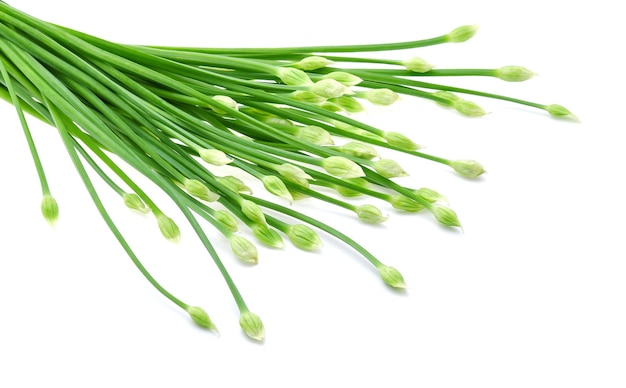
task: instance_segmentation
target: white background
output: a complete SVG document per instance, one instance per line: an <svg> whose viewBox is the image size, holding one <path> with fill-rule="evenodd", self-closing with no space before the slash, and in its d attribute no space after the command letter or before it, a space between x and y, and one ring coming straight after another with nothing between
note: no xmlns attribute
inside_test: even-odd
<svg viewBox="0 0 626 388"><path fill-rule="evenodd" d="M199 243L167 200L152 190L184 230L180 246L163 242L151 218L130 214L102 187L103 197L134 248L155 276L171 291L190 304L204 306L221 330L221 338L196 328L184 313L158 294L140 275L104 225L77 177L53 129L30 120L53 191L61 207L61 219L53 230L40 218L38 182L13 107L0 103L2 133L0 211L0 387L213 386L318 387L322 386L523 387L626 387L626 276L623 114L623 59L617 57L625 37L612 2L523 1L515 3L480 1L405 2L390 0L377 3L325 1L204 2L191 0L139 2L113 0L98 2L12 0L12 5L41 18L124 43L211 46L277 46L402 41L437 36L465 23L482 26L476 37L467 43L385 54L396 59L419 55L442 68L487 68L518 63L536 71L540 76L520 85L489 79L452 79L445 82L568 107L580 117L581 124L550 119L544 112L491 100L472 98L492 114L471 120L427 102L406 97L390 108L371 110L357 117L388 130L404 131L434 154L454 159L473 158L484 164L489 173L477 181L462 180L443 166L387 152L412 174L400 181L410 187L431 187L447 195L463 223L464 232L442 229L428 214L401 215L376 202L392 216L383 227L366 226L341 211L306 200L295 207L349 233L387 263L401 269L410 287L401 295L386 288L365 261L327 236L321 253L303 253L289 245L283 252L261 248L260 264L255 267L240 266L214 232L216 245L252 310L262 317L268 333L263 345L247 340L238 327L238 313L222 280Z"/></svg>

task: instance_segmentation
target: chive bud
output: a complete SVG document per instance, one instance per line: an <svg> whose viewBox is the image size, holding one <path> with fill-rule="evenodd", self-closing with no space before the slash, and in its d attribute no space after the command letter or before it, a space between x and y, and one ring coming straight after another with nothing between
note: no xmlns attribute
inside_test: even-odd
<svg viewBox="0 0 626 388"><path fill-rule="evenodd" d="M345 111L344 110L341 106L331 101L326 101L319 105L319 106L324 109L330 112L336 113L341 112Z"/></svg>
<svg viewBox="0 0 626 388"><path fill-rule="evenodd" d="M198 151L198 152L201 159L207 163L217 166L221 166L225 165L230 164L233 160L226 155L223 151L216 149L202 149Z"/></svg>
<svg viewBox="0 0 626 388"><path fill-rule="evenodd" d="M157 215L157 223L160 230L163 236L168 240L175 242L180 242L180 232L179 228L175 222L169 217L163 214Z"/></svg>
<svg viewBox="0 0 626 388"><path fill-rule="evenodd" d="M291 127L295 124L293 122L285 118L273 115L265 115L260 117L260 120L266 124L277 127Z"/></svg>
<svg viewBox="0 0 626 388"><path fill-rule="evenodd" d="M43 217L47 221L49 225L53 226L57 222L59 215L59 208L57 202L51 195L47 194L43 196L42 201L40 207Z"/></svg>
<svg viewBox="0 0 626 388"><path fill-rule="evenodd" d="M441 90L430 94L433 96L437 97L437 104L448 107L453 107L456 101L461 100L461 97L453 93L446 91Z"/></svg>
<svg viewBox="0 0 626 388"><path fill-rule="evenodd" d="M406 288L406 284L401 274L398 270L390 266L382 265L377 268L383 281L388 285L394 288Z"/></svg>
<svg viewBox="0 0 626 388"><path fill-rule="evenodd" d="M308 180L313 178L298 166L289 163L285 163L281 165L275 165L274 170L278 172L281 176L290 181L304 187L309 188L309 184Z"/></svg>
<svg viewBox="0 0 626 388"><path fill-rule="evenodd" d="M365 143L357 142L353 141L345 144L338 148L339 151L350 156L352 156L363 159L370 160L378 156L376 149L370 145Z"/></svg>
<svg viewBox="0 0 626 388"><path fill-rule="evenodd" d="M321 240L315 231L309 227L305 225L301 224L297 224L293 225L290 225L287 232L287 235L292 243L297 247L301 249L309 251L313 251L319 249L322 245Z"/></svg>
<svg viewBox="0 0 626 388"><path fill-rule="evenodd" d="M431 210L438 221L442 224L446 226L457 227L462 227L455 212L451 209L444 206L436 205L432 205Z"/></svg>
<svg viewBox="0 0 626 388"><path fill-rule="evenodd" d="M354 178L361 177L365 175L363 171L359 165L352 161L344 157L338 156L333 156L325 158L322 162L322 167L330 174L336 176L340 178Z"/></svg>
<svg viewBox="0 0 626 388"><path fill-rule="evenodd" d="M463 176L469 178L475 178L483 174L485 171L481 164L473 160L456 160L450 162L450 166L458 173Z"/></svg>
<svg viewBox="0 0 626 388"><path fill-rule="evenodd" d="M294 86L303 86L312 85L313 83L307 74L303 71L295 68L283 67L279 67L276 74L284 84Z"/></svg>
<svg viewBox="0 0 626 388"><path fill-rule="evenodd" d="M387 220L389 216L384 216L380 210L376 207L372 205L366 204L357 207L355 211L359 218L363 221L367 223L374 224L378 224L383 222Z"/></svg>
<svg viewBox="0 0 626 388"><path fill-rule="evenodd" d="M275 230L271 228L266 225L257 225L252 227L253 234L260 242L270 247L279 249L284 247L284 243L282 238Z"/></svg>
<svg viewBox="0 0 626 388"><path fill-rule="evenodd" d="M454 101L454 108L460 113L466 116L473 117L480 117L485 115L486 113L480 106L473 102L466 100L461 99Z"/></svg>
<svg viewBox="0 0 626 388"><path fill-rule="evenodd" d="M363 195L363 193L359 191L340 185L333 186L337 192L341 195L345 197L355 197ZM344 179L343 181L363 188L367 188L368 184L367 180L360 178L353 178L349 179Z"/></svg>
<svg viewBox="0 0 626 388"><path fill-rule="evenodd" d="M231 232L237 232L239 228L237 220L233 214L226 210L217 210L214 216L217 222L218 222L228 230Z"/></svg>
<svg viewBox="0 0 626 388"><path fill-rule="evenodd" d="M317 82L310 87L310 91L316 94L325 98L334 98L338 97L351 92L346 86L339 82L333 79L327 78L329 79L323 79Z"/></svg>
<svg viewBox="0 0 626 388"><path fill-rule="evenodd" d="M431 203L439 202L448 203L448 201L446 197L440 194L434 190L427 188L421 188L417 190L416 189L415 194L421 198Z"/></svg>
<svg viewBox="0 0 626 388"><path fill-rule="evenodd" d="M456 28L452 31L446 35L448 42L457 43L465 42L471 38L475 35L478 29L478 25L467 25Z"/></svg>
<svg viewBox="0 0 626 388"><path fill-rule="evenodd" d="M296 137L302 140L318 145L330 145L335 144L329 132L320 127L310 125L308 126L297 127Z"/></svg>
<svg viewBox="0 0 626 388"><path fill-rule="evenodd" d="M141 213L146 214L150 212L150 210L136 193L124 193L122 196L125 205L130 209L137 211Z"/></svg>
<svg viewBox="0 0 626 388"><path fill-rule="evenodd" d="M408 212L418 212L424 209L424 206L416 201L403 195L397 194L391 197L389 201L394 208L400 210Z"/></svg>
<svg viewBox="0 0 626 388"><path fill-rule="evenodd" d="M386 88L382 88L380 89L372 89L365 92L364 96L367 100L373 104L377 105L386 106L391 105L399 99L399 95L391 90Z"/></svg>
<svg viewBox="0 0 626 388"><path fill-rule="evenodd" d="M229 241L233 252L236 256L238 258L244 262L251 264L258 264L258 252L255 246L248 240L238 235L234 235L230 237Z"/></svg>
<svg viewBox="0 0 626 388"><path fill-rule="evenodd" d="M418 57L414 57L409 59L402 62L402 63L408 70L419 73L429 72L434 66L423 59Z"/></svg>
<svg viewBox="0 0 626 388"><path fill-rule="evenodd" d="M320 104L326 101L326 98L318 95L308 90L299 90L292 93L291 96L294 100L314 104Z"/></svg>
<svg viewBox="0 0 626 388"><path fill-rule="evenodd" d="M309 196L305 194L300 191L296 190L291 190L290 188L290 193L294 201L303 200L301 199L309 198Z"/></svg>
<svg viewBox="0 0 626 388"><path fill-rule="evenodd" d="M293 198L290 193L285 184L279 177L275 176L266 176L262 178L262 182L266 190L270 193L279 197L287 199L290 203L293 202Z"/></svg>
<svg viewBox="0 0 626 388"><path fill-rule="evenodd" d="M191 318L194 323L201 327L216 332L214 333L219 333L216 326L209 317L205 310L199 307L192 306L187 307L187 311Z"/></svg>
<svg viewBox="0 0 626 388"><path fill-rule="evenodd" d="M193 196L208 202L213 202L219 199L221 197L217 194L208 189L206 185L199 181L195 179L188 179L184 182L184 186L188 193Z"/></svg>
<svg viewBox="0 0 626 388"><path fill-rule="evenodd" d="M525 81L533 77L535 73L523 67L519 66L504 66L495 70L495 76L500 79L509 82L520 82Z"/></svg>
<svg viewBox="0 0 626 388"><path fill-rule="evenodd" d="M316 70L327 66L333 64L333 62L324 57L318 56L309 56L296 63L292 64L293 67L306 71Z"/></svg>
<svg viewBox="0 0 626 388"><path fill-rule="evenodd" d="M544 109L551 115L555 117L564 117L569 116L573 118L577 118L574 114L564 107L560 105L556 104L550 104L552 105L545 106Z"/></svg>
<svg viewBox="0 0 626 388"><path fill-rule="evenodd" d="M346 72L334 72L324 75L323 79L332 79L337 81L348 87L357 85L363 81L360 77L354 75Z"/></svg>
<svg viewBox="0 0 626 388"><path fill-rule="evenodd" d="M259 341L263 340L265 334L265 330L262 322L260 318L255 314L248 311L244 311L240 317L239 323L245 334L251 338Z"/></svg>
<svg viewBox="0 0 626 388"><path fill-rule="evenodd" d="M386 178L403 177L408 175L404 169L394 161L390 159L381 159L374 162L373 165L374 169L381 175Z"/></svg>
<svg viewBox="0 0 626 388"><path fill-rule="evenodd" d="M230 97L222 95L213 96L213 100L219 103L219 105L223 106L232 110L238 110L238 105L236 101ZM217 106L211 106L210 108L216 113L220 115L224 115L228 113L226 110L222 110Z"/></svg>
<svg viewBox="0 0 626 388"><path fill-rule="evenodd" d="M237 193L241 193L252 194L251 188L246 185L242 180L236 177L232 176L225 176L223 177L216 177L217 181L228 189L232 191Z"/></svg>
<svg viewBox="0 0 626 388"><path fill-rule="evenodd" d="M264 225L266 224L266 221L264 213L258 205L252 201L243 199L240 204L242 211L247 218L255 224Z"/></svg>
<svg viewBox="0 0 626 388"><path fill-rule="evenodd" d="M400 133L396 132L386 132L382 135L389 145L394 146L400 148L404 150L413 151L421 148L420 146L404 135Z"/></svg>
<svg viewBox="0 0 626 388"><path fill-rule="evenodd" d="M357 100L352 97L348 96L343 96L332 99L331 102L337 105L347 112L352 113L356 113L363 112L364 108Z"/></svg>

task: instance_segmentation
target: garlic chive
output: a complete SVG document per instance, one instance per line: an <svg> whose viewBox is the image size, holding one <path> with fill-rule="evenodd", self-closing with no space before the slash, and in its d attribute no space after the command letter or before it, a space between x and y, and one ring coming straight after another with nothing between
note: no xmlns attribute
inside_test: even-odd
<svg viewBox="0 0 626 388"><path fill-rule="evenodd" d="M380 275L382 279L385 283L391 287L396 288L402 289L406 288L406 284L402 275L398 270L391 266L381 265L378 269Z"/></svg>
<svg viewBox="0 0 626 388"><path fill-rule="evenodd" d="M58 205L56 201L52 196L48 195L44 195L41 204L41 211L44 218L52 227L57 221L59 216L59 209Z"/></svg>
<svg viewBox="0 0 626 388"><path fill-rule="evenodd" d="M239 322L240 326L243 330L246 335L251 338L258 341L262 341L265 336L265 329L263 324L259 316L249 311L244 311L240 316Z"/></svg>
<svg viewBox="0 0 626 388"><path fill-rule="evenodd" d="M219 334L217 328L204 309L194 306L190 306L186 309L191 318L194 323L199 326L203 328L208 330L213 331L217 334Z"/></svg>

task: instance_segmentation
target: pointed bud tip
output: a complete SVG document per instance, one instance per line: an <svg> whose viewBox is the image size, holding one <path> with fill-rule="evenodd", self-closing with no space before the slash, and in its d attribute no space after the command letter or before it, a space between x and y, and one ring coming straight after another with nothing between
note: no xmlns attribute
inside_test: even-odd
<svg viewBox="0 0 626 388"><path fill-rule="evenodd" d="M194 323L199 326L203 328L214 332L219 335L218 329L209 317L205 310L199 307L195 306L190 306L186 309L191 318Z"/></svg>
<svg viewBox="0 0 626 388"><path fill-rule="evenodd" d="M59 209L58 205L56 201L52 196L48 195L44 195L40 207L43 216L46 221L49 225L54 226L57 221L59 217Z"/></svg>
<svg viewBox="0 0 626 388"><path fill-rule="evenodd" d="M265 331L264 326L259 316L249 311L246 311L241 314L239 322L242 329L247 336L255 340L260 341L264 339L265 335Z"/></svg>
<svg viewBox="0 0 626 388"><path fill-rule="evenodd" d="M459 174L464 177L469 178L476 178L482 175L485 171L481 164L473 160L456 160L451 162L450 161L450 166Z"/></svg>
<svg viewBox="0 0 626 388"><path fill-rule="evenodd" d="M465 42L473 37L477 33L479 26L477 25L467 25L456 28L446 35L448 42L457 43Z"/></svg>
<svg viewBox="0 0 626 388"><path fill-rule="evenodd" d="M434 215L438 222L439 222L443 225L453 227L462 227L455 212L451 209L447 207L438 205L433 205L431 209Z"/></svg>
<svg viewBox="0 0 626 388"><path fill-rule="evenodd" d="M395 288L402 289L406 288L406 284L402 275L398 270L391 266L382 265L378 269L380 275L382 279L385 283L391 287Z"/></svg>
<svg viewBox="0 0 626 388"><path fill-rule="evenodd" d="M174 242L180 242L180 232L179 228L175 222L169 217L162 214L157 216L157 220L158 226L163 236L168 240Z"/></svg>

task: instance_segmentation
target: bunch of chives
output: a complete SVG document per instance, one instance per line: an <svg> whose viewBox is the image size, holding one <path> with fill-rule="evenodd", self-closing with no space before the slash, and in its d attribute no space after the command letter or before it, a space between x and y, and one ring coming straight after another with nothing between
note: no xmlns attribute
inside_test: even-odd
<svg viewBox="0 0 626 388"><path fill-rule="evenodd" d="M542 104L484 92L422 81L426 77L484 76L516 83L531 78L534 73L520 66L507 66L494 69L436 69L418 56L404 60L368 58L366 52L410 49L438 44L463 42L475 35L476 26L463 26L436 38L399 43L343 46L228 49L121 45L36 19L0 1L0 96L15 106L40 180L43 196L41 208L46 221L54 223L60 215L25 117L24 112L56 128L77 171L105 222L139 270L160 293L187 312L195 323L210 330L218 330L203 308L186 304L160 285L142 264L105 209L87 171L91 168L130 208L153 216L164 237L175 242L181 237L178 226L124 170L129 167L143 174L170 197L206 248L229 289L240 312L240 326L249 337L262 341L265 330L259 317L251 312L198 220L205 220L229 241L235 258L256 265L259 251L245 235L251 235L262 244L276 248L283 248L285 237L300 249L314 251L322 245L315 228L343 241L370 263L389 287L405 288L401 272L379 260L361 245L327 223L294 210L293 201L309 196L352 213L365 223L382 223L388 218L374 205L354 205L350 199L359 195L385 201L401 212L430 212L439 223L449 227L460 227L460 222L441 194L431 189L404 187L394 180L408 174L393 160L379 155L380 149L405 153L448 166L464 177L478 178L485 170L474 160L453 160L421 152L418 144L402 133L380 129L359 121L345 114L362 112L364 100L376 105L391 105L401 94L424 98L468 116L484 116L483 108L462 96L478 96L499 99L540 109L555 117L574 117L566 108L555 104ZM206 166L230 165L259 180L276 201L270 201L253 195L244 181L233 176L218 176Z"/></svg>

